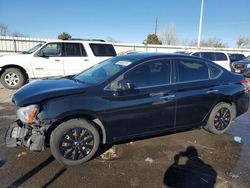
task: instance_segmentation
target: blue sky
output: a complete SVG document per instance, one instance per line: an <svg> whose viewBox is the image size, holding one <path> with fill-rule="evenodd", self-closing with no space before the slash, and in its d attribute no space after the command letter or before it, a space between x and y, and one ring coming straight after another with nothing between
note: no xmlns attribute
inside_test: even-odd
<svg viewBox="0 0 250 188"><path fill-rule="evenodd" d="M154 33L154 25L156 16L158 16L158 34L169 24L175 24L180 41L188 41L197 39L198 33L198 28L201 0L156 0L152 1L148 0L80 0L42 0L38 1L34 0L0 0L0 22L8 25L10 31L23 33L32 37L49 38L56 38L58 34L64 31L69 33L75 38L100 38L104 39L111 37L119 41L127 43L141 43L149 33ZM250 0L204 0L203 28L202 29L202 39L206 39L210 37L216 37L228 43L230 47L235 47L236 41L239 36L246 36L250 37Z"/></svg>

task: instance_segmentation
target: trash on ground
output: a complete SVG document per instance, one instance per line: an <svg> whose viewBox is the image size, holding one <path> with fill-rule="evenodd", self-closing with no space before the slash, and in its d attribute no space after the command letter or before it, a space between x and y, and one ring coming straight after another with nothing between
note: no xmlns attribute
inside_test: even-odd
<svg viewBox="0 0 250 188"><path fill-rule="evenodd" d="M110 160L118 158L118 153L117 155L116 149L117 148L113 147L111 148L101 155L101 158L104 160Z"/></svg>
<svg viewBox="0 0 250 188"><path fill-rule="evenodd" d="M22 152L18 154L17 157L19 158L26 155L28 153L26 152Z"/></svg>
<svg viewBox="0 0 250 188"><path fill-rule="evenodd" d="M231 172L230 171L227 175L232 178L236 179L239 178L239 175L235 174Z"/></svg>
<svg viewBox="0 0 250 188"><path fill-rule="evenodd" d="M241 137L237 136L235 136L234 139L234 141L238 143L242 143L242 141Z"/></svg>
<svg viewBox="0 0 250 188"><path fill-rule="evenodd" d="M155 162L154 159L153 159L149 157L148 156L145 160L145 162L149 163L150 164L154 163Z"/></svg>

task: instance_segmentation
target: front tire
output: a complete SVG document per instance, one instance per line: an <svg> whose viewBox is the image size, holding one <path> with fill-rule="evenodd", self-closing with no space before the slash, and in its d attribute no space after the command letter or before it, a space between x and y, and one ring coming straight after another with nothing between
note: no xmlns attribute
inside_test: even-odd
<svg viewBox="0 0 250 188"><path fill-rule="evenodd" d="M50 141L50 145L51 151L54 157L61 163L65 165L77 165L85 162L89 160L93 157L97 150L99 146L100 140L99 134L96 128L91 124L87 121L83 119L73 119L65 122L60 125L52 132Z"/></svg>
<svg viewBox="0 0 250 188"><path fill-rule="evenodd" d="M216 134L222 134L227 131L230 126L232 122L235 117L236 113L235 106L224 102L220 102L222 103L218 103L213 109L209 117L207 124L204 128L210 132Z"/></svg>
<svg viewBox="0 0 250 188"><path fill-rule="evenodd" d="M25 75L20 69L14 68L8 68L2 73L1 78L1 82L4 87L8 89L17 89L24 85L27 79L26 79Z"/></svg>

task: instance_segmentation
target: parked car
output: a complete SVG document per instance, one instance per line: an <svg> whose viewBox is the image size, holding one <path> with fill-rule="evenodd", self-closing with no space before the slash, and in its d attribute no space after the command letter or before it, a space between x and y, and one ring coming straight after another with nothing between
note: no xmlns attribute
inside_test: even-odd
<svg viewBox="0 0 250 188"><path fill-rule="evenodd" d="M232 65L232 71L238 73L240 73L247 77L250 77L250 56L249 56L244 59L240 61L233 62Z"/></svg>
<svg viewBox="0 0 250 188"><path fill-rule="evenodd" d="M43 44L39 44L30 50L21 54L6 55L0 57L0 76L1 82L3 86L9 89L15 89L19 88L25 84L29 79L45 77L52 76L57 76L70 75L78 73L106 59L116 56L116 53L112 44L107 43L102 40L57 40L55 41L50 41Z"/></svg>
<svg viewBox="0 0 250 188"><path fill-rule="evenodd" d="M13 147L23 145L34 151L40 151L44 149L45 138L50 139L50 148L53 155L58 161L66 165L76 165L87 161L93 157L101 144L111 143L164 133L202 127L214 134L222 134L227 130L234 119L247 111L249 104L249 83L241 75L233 74L222 67L208 60L186 55L140 53L114 57L90 68L77 75L53 79L45 79L32 82L18 90L12 99L17 108L17 121L11 125L6 134L6 146Z"/></svg>
<svg viewBox="0 0 250 188"><path fill-rule="evenodd" d="M190 55L199 57L207 59L214 62L215 63L216 63L226 69L230 71L231 71L230 63L230 59L227 53L223 52L213 51L194 51L196 52L192 52Z"/></svg>
<svg viewBox="0 0 250 188"><path fill-rule="evenodd" d="M246 58L244 54L236 53L230 53L228 54L230 59L231 63L233 62L242 60Z"/></svg>

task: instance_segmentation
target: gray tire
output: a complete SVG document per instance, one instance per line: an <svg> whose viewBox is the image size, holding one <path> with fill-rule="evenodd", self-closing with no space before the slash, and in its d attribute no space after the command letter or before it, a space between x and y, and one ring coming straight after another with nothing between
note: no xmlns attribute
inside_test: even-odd
<svg viewBox="0 0 250 188"><path fill-rule="evenodd" d="M220 102L214 107L209 117L207 124L204 128L210 132L214 134L222 134L227 131L236 115L236 112L235 105L232 105L224 102Z"/></svg>
<svg viewBox="0 0 250 188"><path fill-rule="evenodd" d="M17 89L23 86L25 83L27 79L24 73L20 70L16 68L9 68L5 70L4 71L1 75L1 82L4 87L8 89Z"/></svg>
<svg viewBox="0 0 250 188"><path fill-rule="evenodd" d="M65 122L61 124L52 132L50 140L50 148L52 153L56 160L65 165L77 165L85 162L89 160L93 157L97 150L99 146L100 140L99 134L96 128L92 124L87 121L83 119L73 119Z"/></svg>

